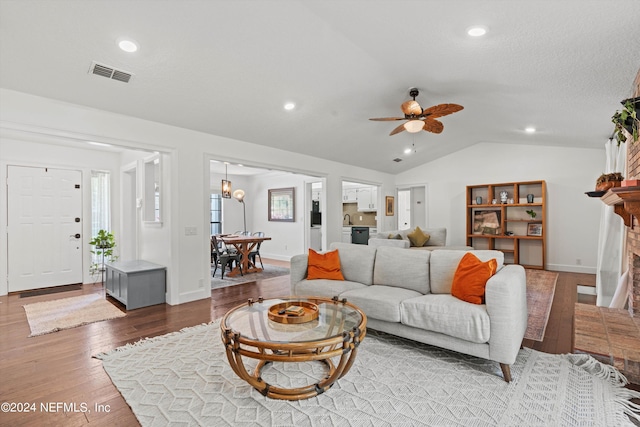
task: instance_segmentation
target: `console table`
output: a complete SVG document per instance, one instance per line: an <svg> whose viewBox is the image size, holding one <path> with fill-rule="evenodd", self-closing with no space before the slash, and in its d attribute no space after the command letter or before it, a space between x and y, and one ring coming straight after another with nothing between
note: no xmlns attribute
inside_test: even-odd
<svg viewBox="0 0 640 427"><path fill-rule="evenodd" d="M142 260L105 263L106 271L105 285L106 291L109 295L125 305L126 309L130 310L153 305L165 303L166 283L166 267Z"/></svg>

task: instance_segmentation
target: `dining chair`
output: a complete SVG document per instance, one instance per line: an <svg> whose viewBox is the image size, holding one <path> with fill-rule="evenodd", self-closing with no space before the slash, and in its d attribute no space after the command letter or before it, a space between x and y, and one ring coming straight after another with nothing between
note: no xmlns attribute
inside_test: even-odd
<svg viewBox="0 0 640 427"><path fill-rule="evenodd" d="M227 266L231 269L233 268L233 262L235 261L240 271L241 275L243 275L242 269L241 258L241 254L236 252L237 253L232 253L222 250L215 236L211 236L211 240L212 258L214 261L214 271L212 275L214 277L219 265L221 268L221 278L224 279L224 273Z"/></svg>
<svg viewBox="0 0 640 427"><path fill-rule="evenodd" d="M265 269L264 268L260 253L260 249L262 242L257 242L259 243L255 246L255 250L254 250L249 253L249 258L252 264L255 266L256 255L259 259L261 264L261 268ZM264 232L254 232L252 235L256 237L262 237L266 236Z"/></svg>

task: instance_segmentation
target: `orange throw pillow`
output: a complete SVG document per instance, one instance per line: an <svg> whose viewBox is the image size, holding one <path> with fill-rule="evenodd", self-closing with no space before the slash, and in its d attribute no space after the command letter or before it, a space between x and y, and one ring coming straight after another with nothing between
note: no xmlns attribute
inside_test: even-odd
<svg viewBox="0 0 640 427"><path fill-rule="evenodd" d="M492 259L484 263L472 253L468 252L462 258L455 272L451 290L451 294L457 298L470 303L479 304L483 304L484 302L486 283L492 275L496 274L497 266L497 259Z"/></svg>
<svg viewBox="0 0 640 427"><path fill-rule="evenodd" d="M308 264L307 279L310 280L320 279L345 280L341 272L340 265L340 260L338 250L334 250L323 254L317 252L310 248L308 258Z"/></svg>

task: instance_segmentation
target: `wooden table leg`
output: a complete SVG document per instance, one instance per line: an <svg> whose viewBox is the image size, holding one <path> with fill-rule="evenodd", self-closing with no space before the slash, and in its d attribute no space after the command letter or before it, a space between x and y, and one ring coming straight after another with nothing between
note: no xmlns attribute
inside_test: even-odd
<svg viewBox="0 0 640 427"><path fill-rule="evenodd" d="M257 242L252 242L248 243L233 243L234 247L242 254L242 274L255 273L263 271L263 269L251 264L249 258L249 254L253 248L257 245ZM240 275L240 269L236 266L232 271L227 274L230 277L234 277Z"/></svg>

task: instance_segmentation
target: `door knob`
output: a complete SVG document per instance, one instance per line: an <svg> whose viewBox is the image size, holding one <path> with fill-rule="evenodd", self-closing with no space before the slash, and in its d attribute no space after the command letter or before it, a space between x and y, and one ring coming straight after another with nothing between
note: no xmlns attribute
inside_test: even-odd
<svg viewBox="0 0 640 427"><path fill-rule="evenodd" d="M75 235L70 235L70 237L74 237L74 238L78 239L82 236L81 235L80 233L76 233Z"/></svg>

